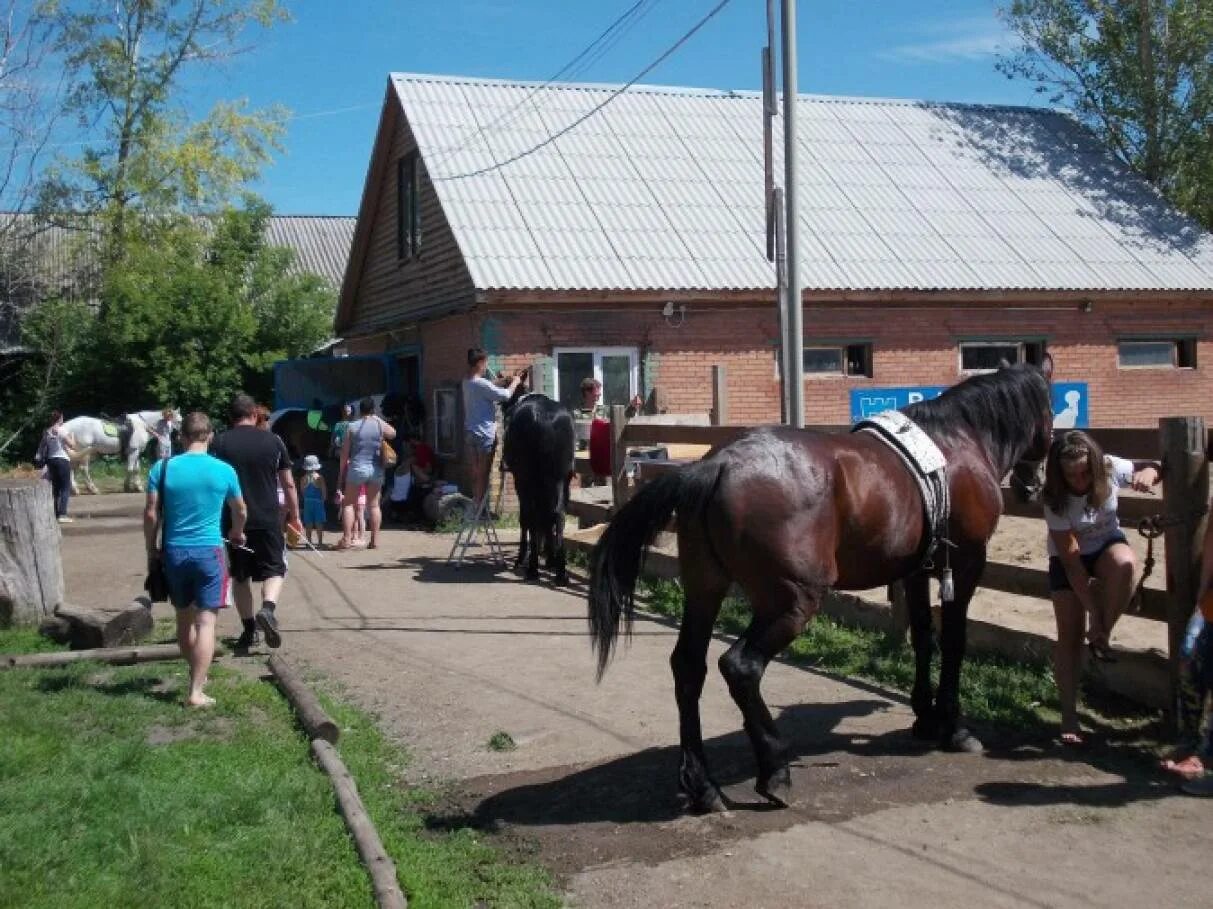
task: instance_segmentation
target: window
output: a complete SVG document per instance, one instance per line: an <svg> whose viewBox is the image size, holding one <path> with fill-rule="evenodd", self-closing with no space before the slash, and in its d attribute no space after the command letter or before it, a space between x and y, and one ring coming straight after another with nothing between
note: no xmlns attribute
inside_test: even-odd
<svg viewBox="0 0 1213 909"><path fill-rule="evenodd" d="M872 345L868 343L855 343L853 344L805 345L803 349L803 370L806 375L813 376L838 375L872 377Z"/></svg>
<svg viewBox="0 0 1213 909"><path fill-rule="evenodd" d="M1119 340L1118 345L1118 363L1121 368L1196 368L1196 342L1194 338L1186 339L1141 339Z"/></svg>
<svg viewBox="0 0 1213 909"><path fill-rule="evenodd" d="M960 372L987 372L996 370L1005 364L1028 363L1039 366L1044 362L1045 343L1041 341L1007 340L960 341Z"/></svg>
<svg viewBox="0 0 1213 909"><path fill-rule="evenodd" d="M399 260L406 260L418 254L421 242L421 231L418 182L417 154L413 152L397 160L397 252Z"/></svg>
<svg viewBox="0 0 1213 909"><path fill-rule="evenodd" d="M639 357L636 348L557 348L554 352L557 399L572 410L581 406L580 384L586 377L593 377L602 383L603 391L600 403L604 405L627 405L639 390Z"/></svg>
<svg viewBox="0 0 1213 909"><path fill-rule="evenodd" d="M452 386L433 389L433 407L434 447L435 453L440 456L455 456L458 440L459 418L459 400L458 389Z"/></svg>

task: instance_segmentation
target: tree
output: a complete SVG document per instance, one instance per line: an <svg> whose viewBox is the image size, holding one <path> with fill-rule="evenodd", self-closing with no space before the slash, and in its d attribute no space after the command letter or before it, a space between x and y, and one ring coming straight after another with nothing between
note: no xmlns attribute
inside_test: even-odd
<svg viewBox="0 0 1213 909"><path fill-rule="evenodd" d="M76 383L75 406L115 411L147 408L149 400L222 414L231 395L242 389L265 399L273 386L269 368L275 360L307 354L328 337L336 292L316 276L294 273L294 251L267 245L264 237L271 209L262 202L248 198L243 209L227 211L214 219L140 219L129 226L124 257L109 264L102 278L101 301L88 369Z"/></svg>
<svg viewBox="0 0 1213 909"><path fill-rule="evenodd" d="M998 68L1010 78L1021 77L1037 82L1037 91L1049 94L1051 103L1067 105L1124 162L1138 171L1174 204L1213 229L1213 0L1013 0L1001 13L1023 44L1018 51L999 60Z"/></svg>
<svg viewBox="0 0 1213 909"><path fill-rule="evenodd" d="M49 3L47 15L56 21L59 52L72 81L66 108L86 132L84 150L78 157L60 159L41 185L40 209L51 214L104 215L105 259L120 257L132 209L147 215L187 211L214 211L229 203L271 158L283 130L285 110L250 111L245 102L220 101L202 119L192 119L185 102L182 82L192 70L215 66L241 52L246 33L284 20L287 14L277 0L83 0L79 3Z"/></svg>

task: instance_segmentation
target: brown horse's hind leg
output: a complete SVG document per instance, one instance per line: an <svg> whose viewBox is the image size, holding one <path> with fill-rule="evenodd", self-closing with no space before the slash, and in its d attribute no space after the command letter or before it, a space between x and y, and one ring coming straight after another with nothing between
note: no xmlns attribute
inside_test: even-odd
<svg viewBox="0 0 1213 909"><path fill-rule="evenodd" d="M798 605L772 619L755 619L743 634L720 658L719 667L727 682L732 696L743 714L744 727L751 740L759 768L755 788L758 793L784 807L788 804L791 785L787 749L760 692L760 684L768 663L803 631L808 619L817 608L814 604Z"/></svg>
<svg viewBox="0 0 1213 909"><path fill-rule="evenodd" d="M684 533L680 547L685 606L677 643L670 657L680 721L680 753L679 787L690 811L697 813L721 811L724 807L719 788L710 775L703 746L699 702L706 676L706 656L714 624L729 583L712 557L701 551L695 559L696 548Z"/></svg>

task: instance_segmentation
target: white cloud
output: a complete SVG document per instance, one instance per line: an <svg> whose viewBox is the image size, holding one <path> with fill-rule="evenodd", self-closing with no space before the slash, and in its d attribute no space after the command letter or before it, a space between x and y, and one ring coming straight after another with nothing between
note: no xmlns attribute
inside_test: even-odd
<svg viewBox="0 0 1213 909"><path fill-rule="evenodd" d="M1012 36L1001 23L983 17L925 24L918 29L924 40L896 46L877 52L878 58L897 62L943 64L974 61L994 56L1010 45Z"/></svg>

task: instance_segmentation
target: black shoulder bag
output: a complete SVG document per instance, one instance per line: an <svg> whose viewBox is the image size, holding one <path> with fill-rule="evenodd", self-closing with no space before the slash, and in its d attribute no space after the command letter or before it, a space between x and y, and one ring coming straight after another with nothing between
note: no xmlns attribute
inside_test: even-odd
<svg viewBox="0 0 1213 909"><path fill-rule="evenodd" d="M147 576L145 580L144 587L151 602L166 602L169 598L168 584L164 566L164 549L163 542L165 531L165 508L167 472L170 459L166 459L163 465L157 505L161 542L160 557L149 559Z"/></svg>

